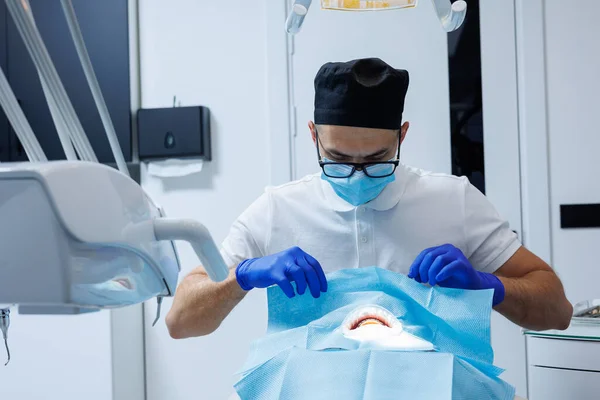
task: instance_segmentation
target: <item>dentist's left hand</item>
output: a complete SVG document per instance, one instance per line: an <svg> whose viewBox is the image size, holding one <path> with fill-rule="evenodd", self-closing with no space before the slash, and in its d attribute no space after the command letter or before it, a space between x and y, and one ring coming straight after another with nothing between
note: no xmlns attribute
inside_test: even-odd
<svg viewBox="0 0 600 400"><path fill-rule="evenodd" d="M493 274L481 272L476 270L462 252L461 250L450 244L439 246L423 250L412 264L408 277L422 283L427 283L431 286L437 286L452 288L473 290L494 289L493 302L493 307L499 304L504 300L505 294L505 287L499 278Z"/></svg>
<svg viewBox="0 0 600 400"><path fill-rule="evenodd" d="M277 284L289 298L295 297L295 293L291 281L296 282L297 293L302 296L308 287L314 299L320 297L320 292L327 292L327 281L322 268L318 261L298 247L293 247L278 253L265 257L246 260L239 264L236 270L237 281L242 289L249 290L256 288L265 288Z"/></svg>

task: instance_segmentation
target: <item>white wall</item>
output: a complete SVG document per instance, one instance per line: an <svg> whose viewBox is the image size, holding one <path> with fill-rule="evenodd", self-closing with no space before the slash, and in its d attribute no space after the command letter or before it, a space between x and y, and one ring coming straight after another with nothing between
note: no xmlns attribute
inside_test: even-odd
<svg viewBox="0 0 600 400"><path fill-rule="evenodd" d="M557 0L545 0L546 58L547 88L547 108L549 145L553 262L565 285L568 296L572 303L600 297L600 266L597 261L597 249L600 242L600 229L579 229L561 230L560 225L560 204L600 203L600 132L598 118L600 83L600 27L597 22L597 17L600 13L600 3L596 0L581 0L566 7L564 2Z"/></svg>
<svg viewBox="0 0 600 400"><path fill-rule="evenodd" d="M574 303L599 296L597 281L600 276L600 271L595 262L595 249L600 238L599 229L586 229L564 230L560 228L560 204L599 203L600 189L597 177L600 170L600 160L597 155L600 140L596 115L598 102L600 59L598 40L600 30L593 17L600 12L600 3L593 0L584 0L567 6L559 0L517 0L519 95L524 234L534 251L552 264L564 283L569 300Z"/></svg>
<svg viewBox="0 0 600 400"><path fill-rule="evenodd" d="M173 95L185 105L203 105L210 108L212 114L213 162L207 163L201 173L190 177L162 180L150 176L144 171L142 181L144 188L170 216L194 218L204 223L213 234L217 242L222 241L235 218L260 195L269 181L269 157L267 99L265 2L176 0L145 0L140 2L141 70L142 108L172 106ZM163 319L155 328L146 330L147 389L149 400L223 399L232 393L233 373L243 365L251 340L264 334L266 323L266 300L261 290L250 294L215 333L207 337L178 341L169 338ZM187 245L178 245L183 266L182 277L200 263ZM155 304L146 305L146 327L154 316ZM164 312L170 308L170 302L164 302Z"/></svg>
<svg viewBox="0 0 600 400"><path fill-rule="evenodd" d="M515 40L516 33L515 22L515 9L513 0L500 2L492 0L480 0L481 53L484 138L484 151L486 194L501 215L509 221L511 228L517 231L522 239L521 218L520 163L519 144L519 120L517 96L517 70ZM491 331L496 365L506 370L502 378L517 388L517 394L524 396L527 392L525 341L520 328L498 313L493 313Z"/></svg>

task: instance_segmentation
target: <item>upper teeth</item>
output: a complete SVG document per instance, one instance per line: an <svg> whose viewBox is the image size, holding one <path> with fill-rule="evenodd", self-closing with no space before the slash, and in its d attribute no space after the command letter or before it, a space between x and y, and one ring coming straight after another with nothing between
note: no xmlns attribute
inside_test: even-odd
<svg viewBox="0 0 600 400"><path fill-rule="evenodd" d="M378 306L364 306L350 313L346 319L343 325L346 329L353 329L351 328L363 320L376 319L385 323L389 327L399 326L399 321L388 311ZM365 325L363 321L359 326Z"/></svg>
<svg viewBox="0 0 600 400"><path fill-rule="evenodd" d="M382 325L385 323L380 320L375 318L368 318L359 322L358 327L360 327L366 325Z"/></svg>

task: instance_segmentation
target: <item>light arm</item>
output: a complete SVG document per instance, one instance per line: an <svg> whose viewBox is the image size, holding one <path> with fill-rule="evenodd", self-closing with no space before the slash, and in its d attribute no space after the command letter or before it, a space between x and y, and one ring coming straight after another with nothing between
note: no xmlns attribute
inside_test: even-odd
<svg viewBox="0 0 600 400"><path fill-rule="evenodd" d="M467 8L467 3L463 0L458 0L453 3L449 0L432 0L435 9L443 28L447 32L451 32L459 28L465 20Z"/></svg>
<svg viewBox="0 0 600 400"><path fill-rule="evenodd" d="M443 29L447 32L451 32L457 30L463 23L465 19L467 10L467 3L463 0L458 0L453 3L449 0L432 0L437 15L441 23ZM286 20L286 30L288 34L296 35L300 31L305 18L310 8L312 0L294 0ZM385 6L383 2L374 1L369 7L366 1L363 3L353 2L349 5L334 3L335 5L328 6L321 3L323 8L339 10L351 10L355 11L376 10L396 9L398 7L392 6ZM403 3L401 7L414 7L415 1Z"/></svg>

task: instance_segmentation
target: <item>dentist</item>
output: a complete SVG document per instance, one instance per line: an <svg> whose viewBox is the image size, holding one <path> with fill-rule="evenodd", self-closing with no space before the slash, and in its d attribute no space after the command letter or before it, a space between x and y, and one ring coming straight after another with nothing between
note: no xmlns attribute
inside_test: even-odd
<svg viewBox="0 0 600 400"><path fill-rule="evenodd" d="M321 168L320 172L275 188L269 188L235 222L222 246L222 253L231 269L229 279L220 283L211 282L201 266L189 274L178 287L172 307L166 319L172 338L185 338L209 334L214 331L249 290L279 285L288 297L303 295L321 296L327 293L326 273L340 269L376 266L407 275L418 282L447 287L476 290L494 289L494 309L521 327L539 330L568 328L573 308L566 298L559 278L545 262L523 247L505 220L501 218L487 198L463 177L428 172L401 164L400 149L409 129L409 123L401 119L410 78L407 71L395 69L378 59L361 59L343 63L327 63L320 69L315 79L315 103L314 122L309 122L309 130L316 148L316 160Z"/></svg>

